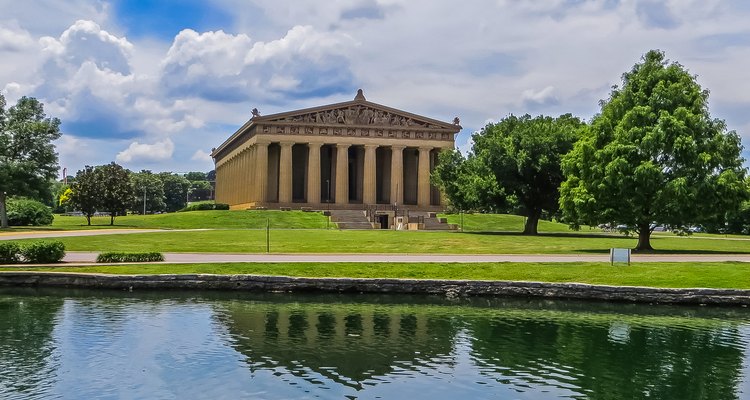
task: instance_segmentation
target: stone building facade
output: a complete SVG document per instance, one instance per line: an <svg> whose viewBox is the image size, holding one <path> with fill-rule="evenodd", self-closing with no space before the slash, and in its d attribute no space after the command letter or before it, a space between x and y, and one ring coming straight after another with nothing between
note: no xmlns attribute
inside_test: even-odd
<svg viewBox="0 0 750 400"><path fill-rule="evenodd" d="M434 167L440 150L453 148L455 135L462 129L457 118L450 124L367 101L360 89L353 101L264 116L253 110L253 117L222 144L212 152L216 171L216 201L229 204L232 209L262 208L361 209L367 206L386 205L405 206L415 210L431 211L442 209L440 192L430 184L430 172Z"/></svg>

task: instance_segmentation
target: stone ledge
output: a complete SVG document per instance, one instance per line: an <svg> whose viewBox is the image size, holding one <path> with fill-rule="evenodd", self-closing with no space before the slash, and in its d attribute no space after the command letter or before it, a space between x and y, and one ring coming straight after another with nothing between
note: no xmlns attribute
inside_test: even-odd
<svg viewBox="0 0 750 400"><path fill-rule="evenodd" d="M500 281L445 280L382 279L348 278L301 278L278 276L190 274L170 275L119 275L47 272L0 272L0 286L84 287L127 290L142 289L149 290L168 289L235 290L260 291L311 291L334 292L423 294L454 296L497 296L532 297L654 303L729 305L750 305L750 290L689 288L685 289L592 285L586 284Z"/></svg>

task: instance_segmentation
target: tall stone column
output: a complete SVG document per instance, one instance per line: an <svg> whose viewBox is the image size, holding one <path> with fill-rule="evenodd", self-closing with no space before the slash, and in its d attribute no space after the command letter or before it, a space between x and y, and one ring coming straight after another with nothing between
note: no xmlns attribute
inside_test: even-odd
<svg viewBox="0 0 750 400"><path fill-rule="evenodd" d="M256 174L256 179L255 179L257 191L256 194L256 202L265 203L267 199L268 171L268 143L256 143L256 166L255 170Z"/></svg>
<svg viewBox="0 0 750 400"><path fill-rule="evenodd" d="M307 203L314 204L319 204L321 201L321 195L320 191L321 187L321 170L320 155L322 143L316 143L308 143L308 175L307 180L308 184L307 193Z"/></svg>
<svg viewBox="0 0 750 400"><path fill-rule="evenodd" d="M378 147L377 145L368 145L363 146L365 147L364 162L363 193L363 204L367 205L370 204L375 204L377 200L376 197L376 151Z"/></svg>
<svg viewBox="0 0 750 400"><path fill-rule="evenodd" d="M349 200L348 161L348 150L350 146L349 144L337 144L336 178L335 204L348 204Z"/></svg>
<svg viewBox="0 0 750 400"><path fill-rule="evenodd" d="M391 188L390 195L391 199L390 203L398 205L403 205L403 194L404 190L403 177L403 152L405 146L391 145L392 152L391 157Z"/></svg>
<svg viewBox="0 0 750 400"><path fill-rule="evenodd" d="M426 207L430 206L430 155L431 147L419 147L418 174L418 206L422 207Z"/></svg>
<svg viewBox="0 0 750 400"><path fill-rule="evenodd" d="M292 150L293 142L281 142L279 173L279 203L284 204L292 203Z"/></svg>

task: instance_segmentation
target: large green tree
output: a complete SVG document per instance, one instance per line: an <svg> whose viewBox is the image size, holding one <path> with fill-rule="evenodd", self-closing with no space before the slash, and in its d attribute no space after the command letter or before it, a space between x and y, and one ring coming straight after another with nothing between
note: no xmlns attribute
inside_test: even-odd
<svg viewBox="0 0 750 400"><path fill-rule="evenodd" d="M164 186L161 179L155 174L148 170L142 170L141 172L131 174L131 183L134 191L131 202L131 209L143 211L145 197L145 213L163 212L166 209L165 200Z"/></svg>
<svg viewBox="0 0 750 400"><path fill-rule="evenodd" d="M159 179L162 181L164 193L164 200L167 212L175 212L187 206L188 196L191 183L189 180L182 176L174 174L170 172L163 172L158 175Z"/></svg>
<svg viewBox="0 0 750 400"><path fill-rule="evenodd" d="M125 215L127 208L132 198L134 190L130 180L130 175L129 171L114 162L109 164L96 167L95 171L95 175L99 181L100 192L98 205L100 209L110 214L110 225L114 225L114 220L117 215Z"/></svg>
<svg viewBox="0 0 750 400"><path fill-rule="evenodd" d="M519 207L516 211L527 217L523 234L536 235L538 222L544 212L551 215L558 211L558 201L559 187L563 180L561 165L561 158L572 149L580 134L582 122L568 113L556 118L545 116L532 117L528 114L520 117L510 115L499 122L489 124L479 132L473 135L473 155L493 176L500 193L506 195L505 202L515 202Z"/></svg>
<svg viewBox="0 0 750 400"><path fill-rule="evenodd" d="M0 94L0 228L8 228L8 221L6 207L7 196L27 196L35 198L43 198L49 196L50 182L56 175L58 168L58 159L52 142L60 137L60 121L56 118L48 118L44 112L42 103L33 98L23 97L13 106L6 110L5 98Z"/></svg>
<svg viewBox="0 0 750 400"><path fill-rule="evenodd" d="M476 157L471 154L465 158L456 148L440 152L438 162L431 174L431 182L441 189L453 211L471 210L485 212L507 212L510 205L504 191L498 187L497 182L489 169Z"/></svg>
<svg viewBox="0 0 750 400"><path fill-rule="evenodd" d="M71 192L70 202L75 209L83 213L87 221L87 225L91 225L91 218L96 212L99 205L99 200L102 192L100 180L95 171L95 168L91 166L85 166L84 169L77 172L75 181L71 186Z"/></svg>
<svg viewBox="0 0 750 400"><path fill-rule="evenodd" d="M682 65L666 60L663 51L650 51L628 72L623 75L621 87L614 87L607 100L601 102L601 112L594 117L587 133L563 161L563 168L567 178L561 188L560 204L570 225L607 223L624 224L639 234L636 250L651 250L650 237L654 224L682 226L720 218L729 210L736 209L747 196L744 180L745 170L742 165L740 137L733 131L728 132L723 121L711 118L708 108L708 95Z"/></svg>

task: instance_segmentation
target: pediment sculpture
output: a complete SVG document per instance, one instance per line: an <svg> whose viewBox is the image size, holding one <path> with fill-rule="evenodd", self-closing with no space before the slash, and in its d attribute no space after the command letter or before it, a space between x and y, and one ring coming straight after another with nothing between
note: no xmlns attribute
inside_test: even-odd
<svg viewBox="0 0 750 400"><path fill-rule="evenodd" d="M354 105L348 107L328 110L324 110L291 116L273 120L275 122L287 122L298 123L321 124L362 125L367 125L393 127L409 127L439 129L442 127L402 115L361 105Z"/></svg>

